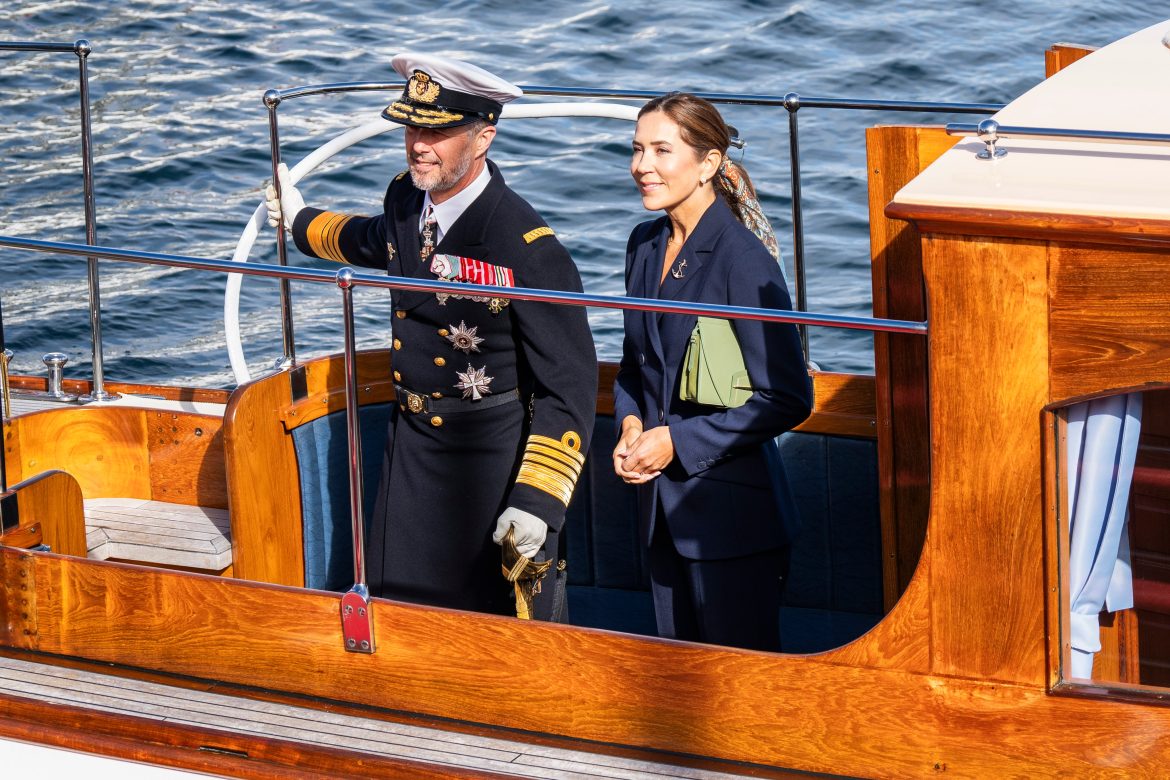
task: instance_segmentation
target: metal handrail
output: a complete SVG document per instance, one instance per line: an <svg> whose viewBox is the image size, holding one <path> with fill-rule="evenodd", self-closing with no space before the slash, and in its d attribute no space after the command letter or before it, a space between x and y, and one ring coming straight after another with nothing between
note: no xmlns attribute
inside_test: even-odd
<svg viewBox="0 0 1170 780"><path fill-rule="evenodd" d="M87 61L92 48L88 40L80 39L71 43L0 42L0 51L18 51L72 53L79 58L79 76L81 144L86 242L91 245L96 243L96 217L91 136L92 136ZM106 391L104 385L104 370L101 328L99 271L96 257L89 256L87 269L92 347L92 368L93 378L91 391L86 400L102 402L114 400L119 396Z"/></svg>
<svg viewBox="0 0 1170 780"><path fill-rule="evenodd" d="M1002 104L980 103L957 103L814 97L802 97L797 92L775 95L696 91L692 93L713 103L783 107L788 111L793 250L793 299L796 311L808 311L799 138L797 112L802 108L989 114L1002 109ZM266 91L263 100L268 110L274 186L280 191L275 172L280 159L277 107L285 100L329 94L403 89L404 81L388 82L338 82ZM648 100L663 94L656 90L623 90L600 88L574 88L538 85L520 85L526 96L546 96L627 100ZM293 352L291 307L286 288L281 286L282 329L285 355L282 365L288 365ZM805 362L810 356L806 325L800 324L798 328ZM285 237L282 229L278 228L277 252L280 263L285 264Z"/></svg>
<svg viewBox="0 0 1170 780"><path fill-rule="evenodd" d="M768 105L793 109L800 107L819 108L881 110L916 112L993 113L1003 108L1002 104L933 102L817 97L802 97L793 92L782 95L758 95L739 93L693 91L694 95L714 103L746 105ZM538 85L519 85L525 96L550 96L598 99L647 100L663 95L661 90L624 90L601 88L562 87ZM400 81L387 82L341 82L302 86L281 90L269 90L265 100L275 98L280 101L322 94L368 91L385 91L402 89L406 83ZM792 106L794 96L798 105Z"/></svg>
<svg viewBox="0 0 1170 780"><path fill-rule="evenodd" d="M999 124L993 120L976 124L954 123L946 125L947 135L964 136L983 136L993 131L998 138L1035 138L1045 140L1085 140L1108 143L1137 143L1170 144L1170 134L1156 133L1109 131L1013 126Z"/></svg>
<svg viewBox="0 0 1170 780"><path fill-rule="evenodd" d="M517 287L509 287L505 296L511 299L615 309L698 315L781 323L789 323L881 332L925 335L929 330L926 322L822 314L739 306L668 301L624 296L611 296ZM106 259L291 280L337 284L339 272L256 263L242 264L196 257L29 239L0 235L0 247L70 255L93 255ZM501 295L501 288L497 286L411 278L355 272L348 266L343 268L352 285L414 292Z"/></svg>

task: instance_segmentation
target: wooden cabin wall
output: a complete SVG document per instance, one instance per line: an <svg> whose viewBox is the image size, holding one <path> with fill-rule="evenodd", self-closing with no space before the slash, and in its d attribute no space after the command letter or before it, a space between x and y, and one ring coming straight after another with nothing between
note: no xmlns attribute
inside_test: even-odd
<svg viewBox="0 0 1170 780"><path fill-rule="evenodd" d="M929 511L930 446L928 425L927 342L923 336L874 333L879 478L884 556L884 599L887 612L906 589L918 563L925 537ZM878 126L866 131L874 317L922 321L927 319L920 236L913 224L887 218L883 211L896 192L957 142L940 127Z"/></svg>
<svg viewBox="0 0 1170 780"><path fill-rule="evenodd" d="M1003 675L1022 683L1038 682L1045 669L1055 673L1068 652L1059 616L1067 612L1057 576L1064 554L1053 543L1059 515L1044 480L1042 435L1046 408L1059 407L1087 398L1170 383L1170 316L1163 301L1170 277L1165 255L1170 242L1156 226L1137 221L949 210L894 203L888 212L916 220L923 234L923 253L931 318L931 424L934 441L931 512L932 654L955 674ZM1128 627L1124 618L1107 627L1103 680L1132 679L1121 665L1133 652L1122 647ZM978 474L983 489L965 494L960 486ZM989 296L956 295L962 290L995 290ZM979 577L972 576L973 548L978 548ZM1053 593L1045 622L1043 593ZM1046 658L1045 642L1055 648Z"/></svg>
<svg viewBox="0 0 1170 780"><path fill-rule="evenodd" d="M77 479L85 498L136 498L217 508L228 508L221 418L211 415L109 406L65 407L17 417L7 422L9 433L5 438L9 483L29 478L48 470L63 470Z"/></svg>

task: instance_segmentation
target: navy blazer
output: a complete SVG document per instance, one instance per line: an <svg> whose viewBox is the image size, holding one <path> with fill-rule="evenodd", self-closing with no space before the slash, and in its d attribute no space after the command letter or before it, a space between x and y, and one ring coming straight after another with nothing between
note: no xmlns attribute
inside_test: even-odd
<svg viewBox="0 0 1170 780"><path fill-rule="evenodd" d="M648 546L653 535L657 504L660 500L678 553L692 560L725 559L778 548L790 544L799 522L774 439L808 417L812 404L812 390L795 325L732 320L754 391L745 405L732 409L700 405L679 399L679 374L696 316L625 310L623 354L614 389L617 428L629 414L640 418L645 429L669 424L676 456L658 477L638 487L641 540ZM626 257L626 287L629 296L791 310L791 302L780 268L760 240L737 220L725 202L718 196L702 217L677 256L687 262L681 280L670 274L659 284L670 229L667 216L637 226L630 236Z"/></svg>

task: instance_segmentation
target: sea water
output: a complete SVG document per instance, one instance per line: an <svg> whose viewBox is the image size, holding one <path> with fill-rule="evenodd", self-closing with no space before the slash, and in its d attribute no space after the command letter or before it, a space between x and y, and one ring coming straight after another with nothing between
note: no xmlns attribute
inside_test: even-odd
<svg viewBox="0 0 1170 780"><path fill-rule="evenodd" d="M0 41L89 42L98 245L229 260L271 171L264 90L310 84L395 81L388 61L398 51L415 50L465 58L518 84L665 91L671 90L976 103L1006 103L1043 79L1043 49L1058 41L1100 46L1161 20L1163 13L1132 4L1055 0L1009 4L981 2L777 2L677 0L667 3L473 1L418 3L323 0L313 3L130 0L87 2L17 0L0 6ZM622 294L624 245L632 227L647 217L628 172L631 124L623 120L505 120L491 153L509 183L540 210L576 260L588 293ZM0 234L81 243L85 238L75 55L0 52ZM225 347L222 274L100 261L105 374L109 381L174 382L225 387L234 385ZM972 116L807 109L799 111L808 308L815 312L871 316L864 128L874 123L976 121ZM6 339L18 373L40 373L42 353L61 350L71 356L66 376L89 376L90 348L85 259L0 250L0 300ZM792 211L787 114L783 109L732 105L722 110L747 143L741 155L780 238L792 279ZM330 160L304 181L300 189L313 206L357 213L377 213L387 181L405 167L400 133L372 139ZM385 92L323 96L288 101L279 109L283 158L294 163L329 138L375 117L394 94ZM293 283L296 343L299 358L342 349L341 300L335 286ZM278 286L270 280L245 279L240 316L245 354L254 373L268 369L281 352ZM826 370L872 371L872 338L864 332L811 328L811 357ZM360 347L383 347L390 339L386 291L358 290L356 330ZM600 308L589 315L602 359L616 359L621 347L621 314ZM274 262L274 231L266 229L250 255L254 261ZM299 255L290 243L290 263L329 267ZM1108 95L1086 95L1108 111Z"/></svg>

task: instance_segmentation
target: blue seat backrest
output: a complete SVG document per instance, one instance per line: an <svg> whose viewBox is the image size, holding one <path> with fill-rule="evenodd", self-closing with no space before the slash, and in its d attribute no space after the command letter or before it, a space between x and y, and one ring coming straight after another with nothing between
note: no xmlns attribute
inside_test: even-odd
<svg viewBox="0 0 1170 780"><path fill-rule="evenodd" d="M353 584L353 541L349 494L348 437L345 411L325 415L294 429L292 435L300 476L306 588L345 591ZM360 417L363 477L363 516L368 527L379 481L391 403L362 405Z"/></svg>
<svg viewBox="0 0 1170 780"><path fill-rule="evenodd" d="M801 532L794 544L782 616L785 651L813 652L841 645L871 628L882 616L882 569L875 441L804 433L785 433L777 441L801 516ZM571 623L652 635L655 630L644 551L638 541L635 493L613 474L610 455L616 443L613 419L600 416L595 425L591 450L567 515L566 532ZM343 592L352 584L352 538L349 505L347 436L344 412L331 413L292 431L301 479L306 587ZM376 494L391 403L361 407L365 515L368 524Z"/></svg>
<svg viewBox="0 0 1170 780"><path fill-rule="evenodd" d="M812 652L842 645L872 627L882 616L882 563L875 441L847 437L789 432L778 438L780 453L801 514L801 532L794 543L782 617L786 651ZM645 555L638 541L635 492L613 474L610 455L617 441L612 417L598 417L586 465L568 512L567 525L571 623L648 634L655 632Z"/></svg>

